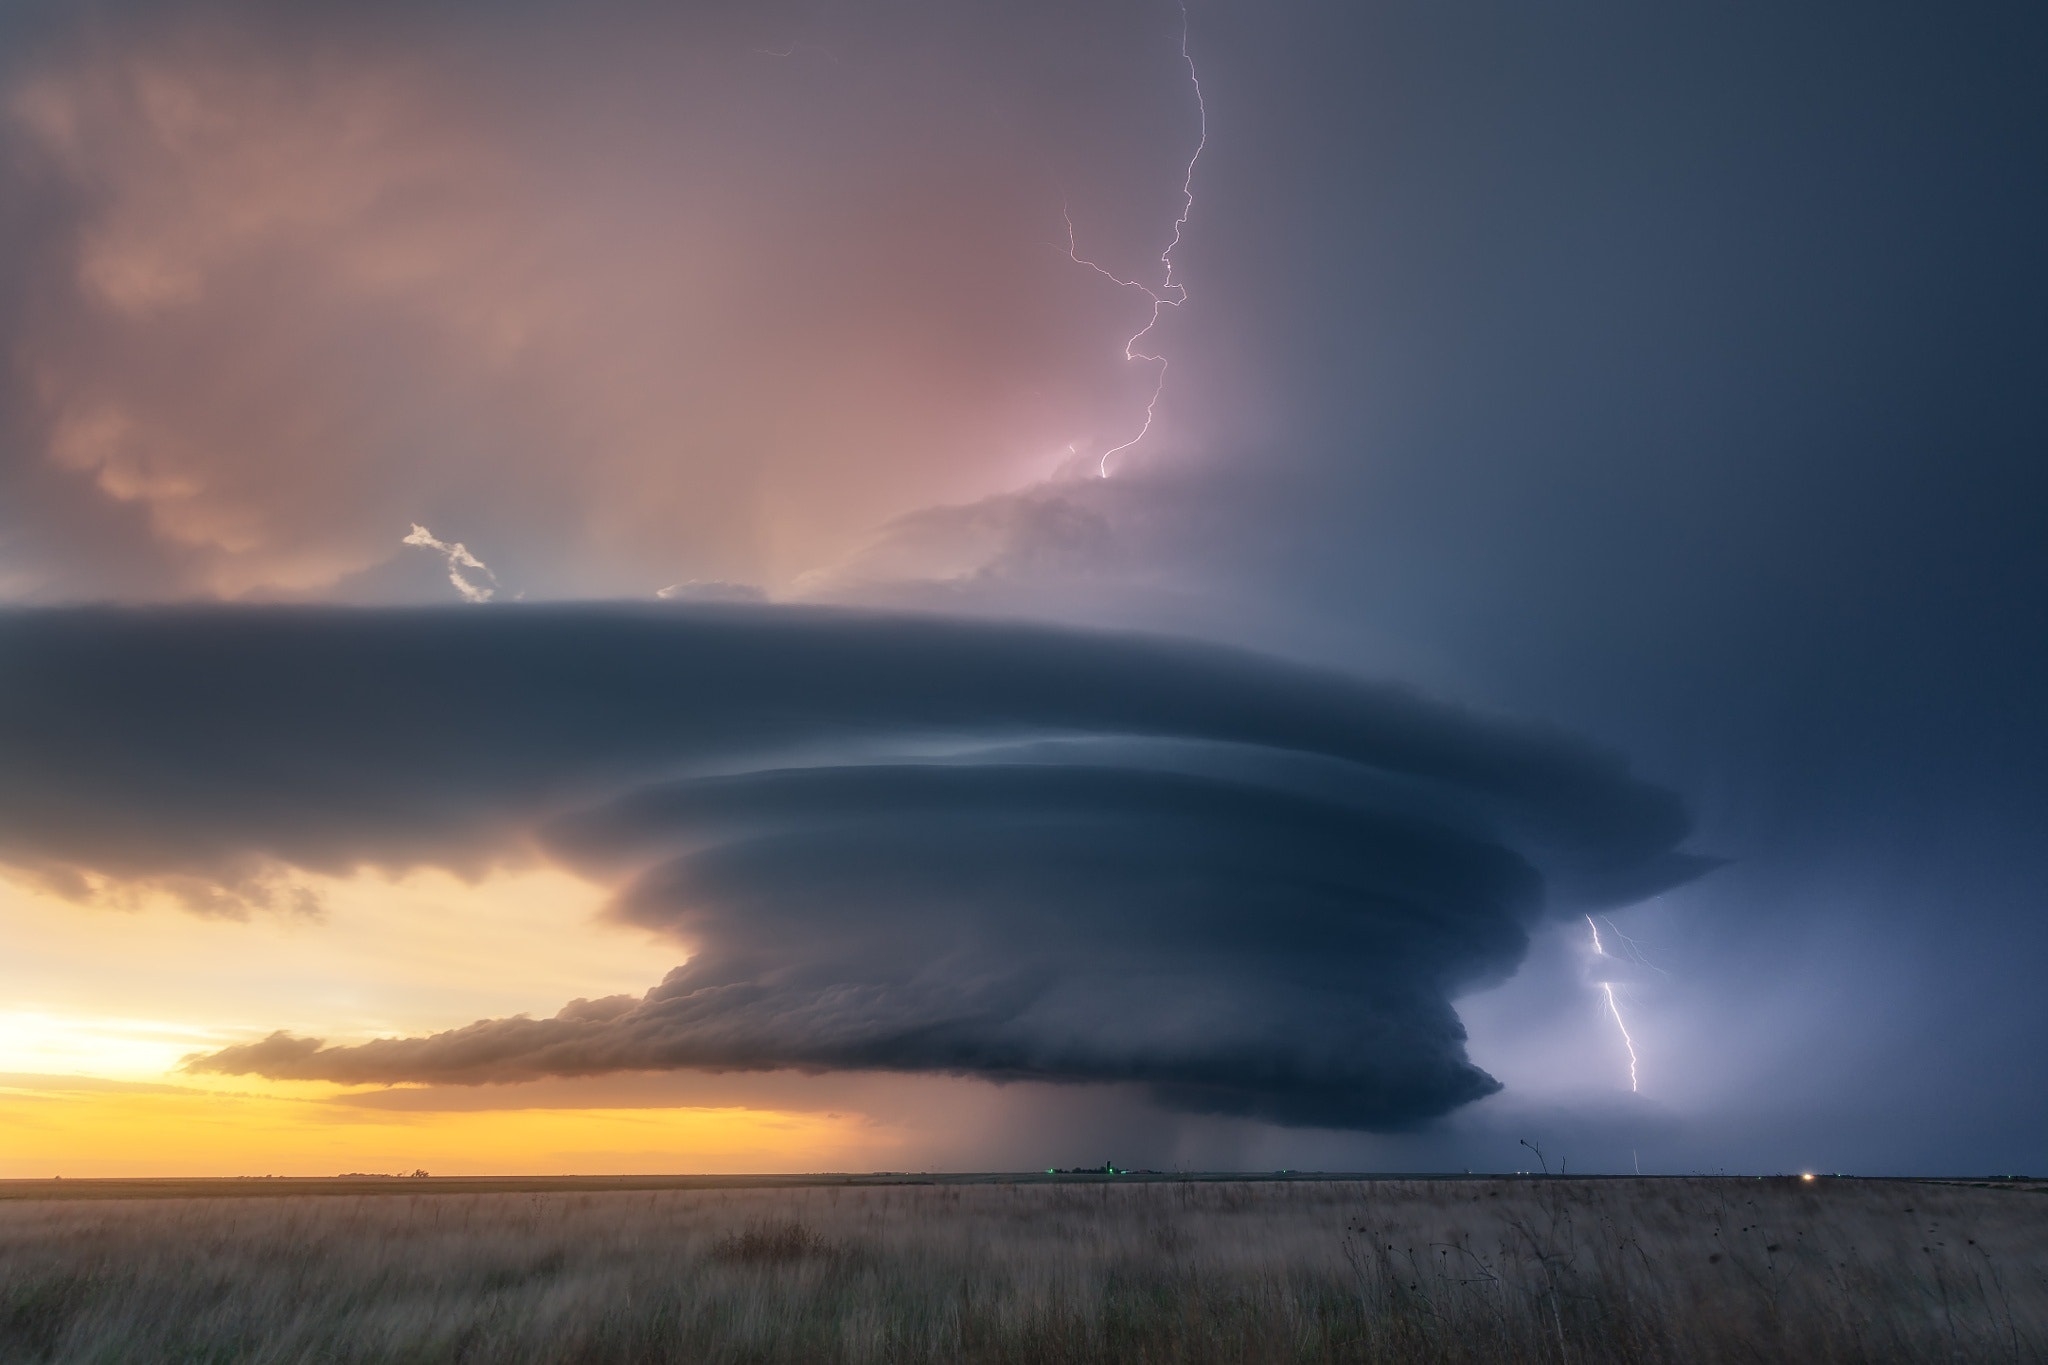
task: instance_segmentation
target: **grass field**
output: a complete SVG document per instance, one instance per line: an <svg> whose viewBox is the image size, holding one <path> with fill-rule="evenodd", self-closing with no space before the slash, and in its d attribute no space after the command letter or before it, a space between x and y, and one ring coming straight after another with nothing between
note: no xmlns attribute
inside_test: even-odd
<svg viewBox="0 0 2048 1365"><path fill-rule="evenodd" d="M464 1189L460 1182L356 1182L233 1182L235 1198L196 1182L133 1199L120 1188L9 1189L0 1201L0 1361L122 1362L1333 1361L1409 1362L2048 1361L2048 1195L2025 1189L1880 1181L1703 1179L1539 1180L971 1182L604 1188Z"/></svg>

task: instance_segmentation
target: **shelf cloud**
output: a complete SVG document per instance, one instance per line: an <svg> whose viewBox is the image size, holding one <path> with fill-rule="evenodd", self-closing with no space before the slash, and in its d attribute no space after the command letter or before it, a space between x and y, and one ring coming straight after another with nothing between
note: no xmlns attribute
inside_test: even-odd
<svg viewBox="0 0 2048 1365"><path fill-rule="evenodd" d="M1011 1079L1140 1084L1168 1108L1355 1129L1410 1126L1498 1088L1465 1054L1454 992L1512 973L1540 916L1599 895L1639 894L1697 874L1680 803L1605 753L1563 735L1470 713L1403 690L1205 643L1024 624L731 604L393 609L223 608L40 610L0 617L0 859L61 889L154 882L230 902L278 868L477 867L534 849L616 889L610 914L672 936L689 959L644 996L574 1002L550 1019L491 1019L438 1035L335 1046L283 1034L192 1059L192 1069L360 1083L481 1083L669 1068L933 1071Z"/></svg>

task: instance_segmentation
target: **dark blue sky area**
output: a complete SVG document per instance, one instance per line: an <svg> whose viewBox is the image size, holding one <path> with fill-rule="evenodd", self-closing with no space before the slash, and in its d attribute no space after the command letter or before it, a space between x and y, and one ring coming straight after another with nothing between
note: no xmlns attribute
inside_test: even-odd
<svg viewBox="0 0 2048 1365"><path fill-rule="evenodd" d="M1769 1161L1998 1169L2040 1167L2043 910L2048 894L2048 653L2039 624L2047 598L2048 300L2044 22L2026 6L1568 6L1378 5L1218 15L1217 85L1257 88L1212 144L1221 205L1189 263L1224 254L1232 339L1258 355L1280 441L1239 495L1272 497L1268 534L1246 557L1357 633L1362 657L1403 652L1465 694L1560 719L1617 743L1695 802L1702 846L1732 865L1642 916L1667 936L1665 1000L1685 999L1669 1062L1716 1089L1695 1163Z"/></svg>

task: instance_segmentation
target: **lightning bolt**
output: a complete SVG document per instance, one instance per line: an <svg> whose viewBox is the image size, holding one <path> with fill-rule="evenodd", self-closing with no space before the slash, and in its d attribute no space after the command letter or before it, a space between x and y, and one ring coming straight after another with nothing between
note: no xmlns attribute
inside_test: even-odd
<svg viewBox="0 0 2048 1365"><path fill-rule="evenodd" d="M1140 291L1151 304L1145 324L1127 339L1124 349L1125 361L1157 364L1155 383L1145 408L1143 421L1135 436L1103 452L1098 464L1099 477L1108 478L1111 458L1141 443L1153 425L1170 362L1162 355L1139 347L1159 324L1165 308L1179 308L1187 301L1187 287L1175 279L1173 255L1193 212L1192 180L1197 163L1206 145L1207 128L1206 107L1196 66L1189 48L1189 16L1184 0L1179 5L1181 20L1180 56L1186 65L1198 112L1198 138L1185 170L1182 189L1183 206L1173 225L1171 237L1158 258L1162 271L1162 283L1157 289L1138 279L1126 278L1079 254L1076 228L1065 204L1061 205L1069 240L1069 259L1092 270L1120 287Z"/></svg>
<svg viewBox="0 0 2048 1365"><path fill-rule="evenodd" d="M1632 1092L1639 1092L1638 1073L1638 1057L1624 1019L1619 1008L1613 984L1605 981L1597 983L1605 996L1606 1003L1624 1043L1629 1059L1629 1070ZM1598 926L1590 914L1585 917L1591 932L1593 953L1600 957L1609 957L1602 943Z"/></svg>
<svg viewBox="0 0 2048 1365"><path fill-rule="evenodd" d="M1605 923L1609 934L1620 942L1628 961L1637 966L1645 968L1662 976L1670 977L1670 973L1649 959L1644 953L1637 942L1622 932L1610 917L1604 915L1599 918Z"/></svg>

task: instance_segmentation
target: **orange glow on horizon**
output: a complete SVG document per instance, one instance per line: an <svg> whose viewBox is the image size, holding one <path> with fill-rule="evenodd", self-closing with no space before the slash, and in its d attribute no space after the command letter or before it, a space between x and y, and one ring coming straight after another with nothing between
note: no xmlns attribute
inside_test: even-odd
<svg viewBox="0 0 2048 1365"><path fill-rule="evenodd" d="M779 1108L779 1096L700 1081L648 1093L629 1078L577 1094L468 1090L412 1108L358 1103L344 1086L182 1073L181 1058L283 1029L339 1041L428 1032L515 1013L551 1014L572 998L642 993L688 956L680 944L602 919L607 890L552 868L501 869L471 882L440 871L331 877L280 871L281 885L317 898L319 914L257 911L245 919L196 914L151 887L98 886L99 903L77 904L0 877L0 1001L0 1178L285 1175L426 1170L439 1174L719 1173L861 1169L898 1165L907 1130L848 1106Z"/></svg>
<svg viewBox="0 0 2048 1365"><path fill-rule="evenodd" d="M318 1098L141 1084L96 1088L90 1079L0 1075L0 1178L282 1175L328 1176L351 1172L402 1174L419 1168L446 1175L541 1174L730 1173L869 1168L886 1161L893 1135L857 1115L725 1108L522 1110L405 1113L353 1107Z"/></svg>
<svg viewBox="0 0 2048 1365"><path fill-rule="evenodd" d="M472 882L433 870L392 877L366 871L346 878L290 873L280 884L318 903L317 915L261 910L243 919L191 913L167 894L147 888L106 887L97 903L82 905L0 878L0 937L10 945L0 975L0 1072L62 1073L138 1081L179 1081L175 1067L186 1054L252 1040L279 1029L339 1040L431 1032L510 1013L552 1014L571 998L643 993L688 956L680 944L602 919L607 890L551 868L497 871Z"/></svg>

